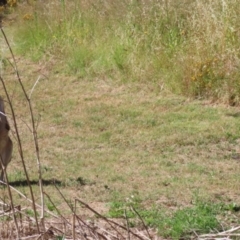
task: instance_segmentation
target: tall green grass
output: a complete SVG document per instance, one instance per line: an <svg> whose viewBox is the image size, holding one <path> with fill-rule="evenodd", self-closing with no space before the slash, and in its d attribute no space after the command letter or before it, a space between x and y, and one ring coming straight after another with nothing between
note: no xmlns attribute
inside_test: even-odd
<svg viewBox="0 0 240 240"><path fill-rule="evenodd" d="M62 67L72 74L77 74L81 77L91 76L98 77L106 77L126 81L139 81L168 87L173 92L199 98L207 98L224 101L232 105L238 104L240 97L239 69L240 23L240 6L237 0L222 1L214 0L195 1L187 0L180 1L168 0L142 0L104 1L74 0L70 1L58 0L54 0L46 2L38 1L31 13L32 18L26 17L24 22L20 21L20 26L16 34L17 45L20 52L28 55L35 59L48 58L58 59L57 66Z"/></svg>

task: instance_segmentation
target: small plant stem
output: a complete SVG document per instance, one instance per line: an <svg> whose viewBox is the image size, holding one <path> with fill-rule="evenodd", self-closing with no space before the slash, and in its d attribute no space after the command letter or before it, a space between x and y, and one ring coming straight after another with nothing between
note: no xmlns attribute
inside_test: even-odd
<svg viewBox="0 0 240 240"><path fill-rule="evenodd" d="M114 228L115 231L120 234L120 236L124 238L119 232L113 225L115 225L121 228L126 231L127 231L127 228L117 223L112 220L108 219L107 218L96 211L87 204L82 201L78 199L75 199L79 202L85 207L94 213L99 217L106 221L112 228ZM129 229L129 231L131 234L139 239L143 240L143 238L137 234L133 232Z"/></svg>
<svg viewBox="0 0 240 240"><path fill-rule="evenodd" d="M32 203L33 203L31 199L28 198L22 193L15 188L10 185L9 186L12 190L16 192L22 197L28 201ZM52 216L56 218L57 218L57 216L51 212L46 210L45 208L46 213L47 213ZM37 206L40 210L41 206L36 203L35 202L36 208ZM8 185L6 183L2 182L2 184Z"/></svg>
<svg viewBox="0 0 240 240"><path fill-rule="evenodd" d="M124 213L127 225L127 226L128 240L130 240L130 236L129 227L129 221L127 215L126 209L124 209Z"/></svg>
<svg viewBox="0 0 240 240"><path fill-rule="evenodd" d="M76 216L77 220L79 221L85 226L93 232L95 231L96 233L95 227L92 227L90 226L85 222L81 219L80 218L79 216ZM109 240L109 238L108 238L102 234L98 232L97 231L97 235L101 237L102 239ZM113 235L114 234L109 233L108 234L113 236L114 238L118 238ZM83 236L86 240L89 239L89 238L84 235ZM108 232L105 230L104 230L104 231ZM99 239L98 237L97 239Z"/></svg>
<svg viewBox="0 0 240 240"><path fill-rule="evenodd" d="M38 222L36 209L34 196L30 182L24 159L22 146L20 137L19 133L15 114L11 100L9 95L4 81L2 77L0 77L4 90L8 100L10 106L16 132L19 150L25 174L30 191L31 196L33 203L33 208L36 221L37 229L38 233L40 233L40 230ZM41 172L39 158L39 152L37 140L37 135L35 127L35 125L33 117L33 113L31 104L30 100L27 96L25 89L23 85L20 77L17 68L15 57L12 50L7 38L3 29L1 27L1 31L7 44L12 56L14 63L15 72L17 76L19 84L20 84L24 94L28 102L30 110L32 120L33 128L33 133L36 150L39 166L39 174L41 177ZM40 178L39 181L40 188L41 192L42 208L42 214L41 216L43 220L43 218L44 206L42 186L42 178Z"/></svg>
<svg viewBox="0 0 240 240"><path fill-rule="evenodd" d="M16 118L12 103L10 97L6 88L5 82L4 81L2 77L0 75L0 80L2 84L6 95L9 103L13 119L15 131L16 131L17 140L18 144L18 148L22 163L24 171L28 185L30 192L32 200L32 204L34 212L34 214L36 222L37 230L39 234L40 232L37 216L37 213L35 205L35 200L34 196L30 182L30 181L26 167L23 152L22 145L20 135L18 129Z"/></svg>
<svg viewBox="0 0 240 240"><path fill-rule="evenodd" d="M48 199L54 207L59 215L59 217L60 215L63 220L64 218L64 221L68 223L70 225L71 224L61 213L54 203L51 199L49 195L45 192L44 193L47 197Z"/></svg>
<svg viewBox="0 0 240 240"><path fill-rule="evenodd" d="M148 228L145 223L141 216L136 209L132 206L131 207L131 208L137 215L141 221L144 227L144 228L146 231L149 237L149 239L153 239L152 238L148 230Z"/></svg>
<svg viewBox="0 0 240 240"><path fill-rule="evenodd" d="M75 199L74 205L73 220L73 227L72 232L73 236L73 240L76 240L75 223L76 221L76 201Z"/></svg>
<svg viewBox="0 0 240 240"><path fill-rule="evenodd" d="M8 191L8 196L9 194L11 208L13 212L13 216L14 222L17 232L17 239L20 239L19 230L18 224L17 222L15 210L13 200L12 193L10 188L7 174L6 169L4 165L1 156L0 159L0 163L4 172L4 174L6 182L7 189Z"/></svg>

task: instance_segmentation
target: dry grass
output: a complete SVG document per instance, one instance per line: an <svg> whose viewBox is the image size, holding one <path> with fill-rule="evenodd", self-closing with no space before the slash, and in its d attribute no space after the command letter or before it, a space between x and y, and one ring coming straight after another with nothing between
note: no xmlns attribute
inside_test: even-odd
<svg viewBox="0 0 240 240"><path fill-rule="evenodd" d="M236 50L238 40L234 37L238 30L228 33L229 25L237 29L237 24L234 19L230 22L230 12L237 14L239 6L233 1L219 3L215 1L193 2L184 1L176 7L175 1L140 1L139 5L132 1L130 7L126 2L116 3L105 2L105 11L93 2L80 1L82 13L75 22L71 22L67 13L72 13L74 1L64 7L53 1L55 12L50 2L36 7L35 11L41 9L37 20L28 15L27 24L30 31L26 27L20 31L26 39L20 45L26 57L17 57L17 64L24 84L29 94L37 79L40 79L32 94L32 101L37 121L44 185L44 190L63 214L70 214L70 209L62 200L52 181L54 180L71 204L75 198L84 200L97 208L108 203L134 195L140 198L144 206L149 207L155 204L165 207L170 211L179 207L191 205L195 197L226 203L239 203L239 123L239 108L214 103L218 98L223 102L233 101L231 105L238 104L237 69L238 58ZM8 86L19 124L27 167L32 183L37 202L39 202L38 176L31 135L28 128L29 115L24 98L16 82L15 74L6 58L11 59L3 46L2 51L3 62L2 75ZM25 178L16 148L13 159L8 169L9 182L23 193L29 196ZM170 90L192 96L206 97L212 100L198 101L174 95ZM173 17L166 24L152 7ZM14 26L6 29L14 47L16 38L12 40L11 36L16 36ZM27 206L26 201L14 193L14 201L21 206ZM3 202L9 203L6 189L0 188L0 195ZM96 12L99 20L97 28L93 23ZM50 211L53 207L48 199L45 204ZM23 6L24 17L31 10ZM27 39L32 33L36 33L33 39ZM159 20L163 21L163 26L158 28ZM46 19L47 26L42 21L42 15ZM37 22L40 28L33 32ZM126 20L117 25L119 18ZM77 59L71 57L76 50ZM154 26L150 23L154 15ZM84 214L81 208L78 215ZM31 54L35 61L29 60ZM89 14L83 14L89 8ZM51 9L51 15L47 14Z"/></svg>
<svg viewBox="0 0 240 240"><path fill-rule="evenodd" d="M238 161L232 159L232 155L239 152L238 136L239 132L237 115L238 109L212 105L201 102L189 102L185 99L154 90L149 86L134 84L119 85L109 80L93 79L89 81L75 78L49 74L48 79L41 79L32 96L33 102L36 108L36 116L41 115L38 128L44 180L57 179L67 186L63 190L75 197L90 201L110 201L116 192L125 198L133 193L139 194L147 201L157 201L160 196L165 196L176 204L189 203L195 194L208 195L213 198L221 192L223 199L229 198L237 202L238 177L239 165ZM27 114L23 104L12 80L12 95L18 112L20 127L27 159L29 172L32 178L36 180L37 172L35 160L30 156L31 148L31 137L25 124ZM23 77L24 82L30 90L38 75L34 71L28 72L28 69L34 69L37 65L19 61L19 67L27 78ZM24 180L15 150L14 159L9 169L9 177L12 182ZM49 191L53 191L50 186L45 187ZM9 76L6 75L6 80L10 79L11 71Z"/></svg>
<svg viewBox="0 0 240 240"><path fill-rule="evenodd" d="M134 195L142 199L142 204L148 207L155 204L171 209L175 209L181 206L189 206L195 197L203 198L226 203L238 203L239 162L238 158L239 146L238 108L234 108L212 104L208 102L191 101L142 84L118 84L110 80L95 79L91 80L52 74L48 69L44 68L37 72L33 70L40 67L26 60L19 59L18 64L23 76L23 81L29 92L41 72L44 74L48 73L48 78L41 78L32 96L36 118L40 115L38 128L44 184L44 191L50 195L53 202L61 210L62 214L69 214L69 208L62 201L51 180L55 179L63 194L71 203L76 198L83 199L97 209L101 209L105 204ZM26 125L29 119L25 104L19 91L16 86L10 66L5 69L4 77L9 87L18 118L24 149L27 167L32 183L37 202L40 202L37 182L37 174L36 160L32 153L32 137ZM13 159L8 169L8 174L11 184L29 197L28 189L16 148ZM14 194L14 200L18 205L31 207L18 194ZM2 200L8 204L7 190L1 189ZM46 199L47 209L52 209L52 204ZM84 211L79 208L79 215L84 215ZM102 213L107 213L107 207ZM32 212L26 211L27 216Z"/></svg>
<svg viewBox="0 0 240 240"><path fill-rule="evenodd" d="M57 71L62 70L76 74L81 77L105 77L126 82L134 81L148 83L164 84L173 92L197 98L206 98L227 103L231 105L237 105L239 101L238 67L239 63L239 5L235 0L227 1L191 1L187 0L179 2L167 0L158 0L126 1L116 2L110 1L101 2L83 1L72 1L67 4L63 1L39 2L32 8L22 6L20 16L25 20L20 22L16 36L19 41L18 50L34 59L44 58L48 59L57 58L63 60L53 68Z"/></svg>

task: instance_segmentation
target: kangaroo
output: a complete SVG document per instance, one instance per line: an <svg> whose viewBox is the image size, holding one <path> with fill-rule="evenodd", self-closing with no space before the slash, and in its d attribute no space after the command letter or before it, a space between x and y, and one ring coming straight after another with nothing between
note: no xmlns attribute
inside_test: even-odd
<svg viewBox="0 0 240 240"><path fill-rule="evenodd" d="M10 128L6 115L5 116L4 103L3 99L0 95L0 168L1 172L0 179L2 181L4 181L4 171L2 165L6 168L10 161L11 161L13 146L12 140L10 138L8 134L10 129Z"/></svg>

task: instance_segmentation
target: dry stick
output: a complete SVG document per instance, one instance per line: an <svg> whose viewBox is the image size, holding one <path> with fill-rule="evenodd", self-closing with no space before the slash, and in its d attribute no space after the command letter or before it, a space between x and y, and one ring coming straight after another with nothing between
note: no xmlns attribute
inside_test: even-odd
<svg viewBox="0 0 240 240"><path fill-rule="evenodd" d="M61 196L67 204L73 213L73 208L72 207L68 202L64 196L61 192L60 189L55 185L57 184L54 185L57 190ZM108 220L106 220L113 229L123 237L119 232L114 226L111 226L113 225L109 223ZM81 201L77 199L74 200L76 201L80 201L81 204ZM85 203L82 205L87 205ZM87 226L89 227L88 224ZM100 215L99 213L98 215Z"/></svg>
<svg viewBox="0 0 240 240"><path fill-rule="evenodd" d="M106 232L109 236L105 236L101 233L101 236L104 236L105 240L106 239L110 239L109 235L110 236L111 236L117 239L117 237L110 232L109 233L106 229L98 227L98 229L102 231L102 232ZM99 232L98 234L100 234Z"/></svg>
<svg viewBox="0 0 240 240"><path fill-rule="evenodd" d="M235 239L239 239L240 235L240 234L229 234L231 235L221 236L212 236L201 238L197 238L197 240L232 240L233 238L229 238L231 237L235 237L234 238Z"/></svg>
<svg viewBox="0 0 240 240"><path fill-rule="evenodd" d="M42 233L41 233L37 239L37 240L41 238L42 239L48 239L51 237L48 235L53 235L54 237L54 234L52 230L50 229L53 227L50 226L48 230L46 230Z"/></svg>
<svg viewBox="0 0 240 240"><path fill-rule="evenodd" d="M33 205L33 201L25 196L24 194L19 191L15 188L10 185L9 186L10 188L17 192L17 193L28 201L32 203ZM44 211L46 212L52 216L56 218L58 218L56 215L51 212L47 210ZM35 202L36 207L41 208L41 206L36 203ZM1 183L6 185L6 183L2 182Z"/></svg>
<svg viewBox="0 0 240 240"><path fill-rule="evenodd" d="M90 228L92 232L96 231L95 228L90 226L85 222L78 216L75 217L79 220L77 221L81 221L89 230ZM97 233L98 235L103 238L107 240L109 239L102 234L98 232ZM85 235L84 238L88 239ZM115 239L116 237L112 235ZM111 235L110 233L109 235Z"/></svg>
<svg viewBox="0 0 240 240"><path fill-rule="evenodd" d="M33 135L35 147L36 154L38 167L39 179L39 184L41 196L41 203L42 207L41 216L41 221L44 227L44 202L43 189L42 176L41 169L40 158L38 142L37 132L36 130L34 117L32 108L31 101L27 94L20 77L17 67L16 61L11 47L5 34L5 33L1 27L1 31L7 44L12 56L14 62L15 72L17 76L18 80L26 99L27 100L31 116L32 125ZM40 232L39 227L37 222L38 231ZM35 209L34 209L35 215L36 215ZM33 200L35 203L34 197ZM8 96L8 100L10 100L9 98Z"/></svg>
<svg viewBox="0 0 240 240"><path fill-rule="evenodd" d="M37 237L36 238L40 236L38 235L30 235L32 236L22 237L21 240L25 240L29 239L32 240L33 238L36 239L33 237Z"/></svg>
<svg viewBox="0 0 240 240"><path fill-rule="evenodd" d="M71 211L73 212L73 208L68 202L60 190L57 186L58 185L54 184L55 187L63 199L67 204Z"/></svg>
<svg viewBox="0 0 240 240"><path fill-rule="evenodd" d="M41 79L41 75L39 76L38 77L31 90L29 94L29 99L31 99L32 94L36 86L40 80ZM47 79L49 78L45 75L43 74L42 74L43 77Z"/></svg>
<svg viewBox="0 0 240 240"><path fill-rule="evenodd" d="M54 203L51 199L49 195L45 192L44 193L47 197L48 199L54 207L59 215L62 216L60 217L66 221L64 222L67 222L70 226L71 224L61 213Z"/></svg>
<svg viewBox="0 0 240 240"><path fill-rule="evenodd" d="M64 196L61 192L59 188L58 188L56 184L54 184L55 187L61 196L67 204L73 213L73 209L72 207L68 202ZM76 215L77 218L82 222L89 228L90 228L92 232L94 229L87 224L85 223ZM113 227L115 226L113 226L108 222L110 226L114 229L115 229L115 231L121 235L123 237L117 230L117 229ZM75 203L76 201L80 201L81 200L75 199Z"/></svg>
<svg viewBox="0 0 240 240"><path fill-rule="evenodd" d="M151 235L150 234L146 225L141 216L136 209L132 206L131 207L131 208L137 215L141 221L150 239L152 239Z"/></svg>
<svg viewBox="0 0 240 240"><path fill-rule="evenodd" d="M76 216L73 208L68 202L60 190L57 186L58 185L54 184L55 187L65 202L65 204L66 202L68 206L74 215ZM72 227L75 228L75 226Z"/></svg>
<svg viewBox="0 0 240 240"><path fill-rule="evenodd" d="M240 233L238 233L234 234L234 233L223 234L219 233L221 234L208 234L210 235L206 234L202 236L199 236L198 240L199 239L220 239L221 236L221 238L224 237L239 237L240 235Z"/></svg>
<svg viewBox="0 0 240 240"><path fill-rule="evenodd" d="M13 212L13 216L14 222L17 232L17 237L19 240L19 229L16 217L16 214L13 201L12 194L11 190L9 186L8 175L7 177L6 169L3 163L2 158L1 156L0 159L0 164L2 167L3 172L4 170L5 181L6 179L6 185L8 190L8 194L10 199L11 208Z"/></svg>
<svg viewBox="0 0 240 240"><path fill-rule="evenodd" d="M240 229L240 226L236 226L238 227L233 227L233 228L225 231L223 232L218 233L221 234L226 234L224 233L228 234L226 233L231 233L236 231Z"/></svg>
<svg viewBox="0 0 240 240"><path fill-rule="evenodd" d="M82 225L81 226L81 222L85 225L86 225L84 221L80 218L79 219L76 215L78 223L78 224L82 231L82 232L79 233L86 239L87 239L87 238Z"/></svg>
<svg viewBox="0 0 240 240"><path fill-rule="evenodd" d="M122 234L119 233L119 231L117 231L118 230L114 227L113 227L112 223L113 224L121 228L126 231L127 231L127 228L117 223L112 220L108 219L104 216L99 213L90 207L89 205L78 199L76 200L79 202L91 211L104 220L112 227L115 229L116 233L117 232L123 237ZM142 240L143 240L143 238L137 234L130 230L128 231L134 236Z"/></svg>
<svg viewBox="0 0 240 240"><path fill-rule="evenodd" d="M130 240L130 236L129 227L129 221L127 216L126 209L124 209L124 213L127 225L127 226L128 240Z"/></svg>
<svg viewBox="0 0 240 240"><path fill-rule="evenodd" d="M22 211L27 209L28 208L24 208L20 210L18 208L21 206L15 206L13 211L11 211L12 208L9 209L4 211L5 212L1 212L0 217L8 216L9 217L11 215L18 213L22 213Z"/></svg>
<svg viewBox="0 0 240 240"><path fill-rule="evenodd" d="M87 224L85 225L89 228L88 229L90 237L88 238L93 239L98 239L97 236L98 236L96 232L96 227L95 226L91 226ZM91 230L90 232L89 230L90 228Z"/></svg>
<svg viewBox="0 0 240 240"><path fill-rule="evenodd" d="M15 131L16 131L17 138L18 144L18 148L21 159L25 174L29 189L30 189L31 198L32 198L34 214L36 222L38 233L40 233L40 231L37 218L37 214L35 205L35 201L32 189L29 178L25 163L23 153L22 145L19 133L16 119L15 114L15 112L7 90L6 87L5 83L2 77L0 75L0 80L2 84L6 95L9 103L13 119ZM1 27L1 31L3 31L2 29Z"/></svg>
<svg viewBox="0 0 240 240"><path fill-rule="evenodd" d="M41 77L40 75L34 84L31 90L29 95L29 99L31 99L31 96L37 84L41 78Z"/></svg>
<svg viewBox="0 0 240 240"><path fill-rule="evenodd" d="M85 229L84 231L84 226L85 226L89 227L87 225L80 217L76 216L78 223L78 224L80 228L79 233L80 231L80 235L85 239L88 240L87 234Z"/></svg>
<svg viewBox="0 0 240 240"><path fill-rule="evenodd" d="M71 223L61 214L60 210L59 210L51 199L49 195L45 192L44 193L47 197L48 199L54 207L55 208L57 212L64 221L64 223L66 223L71 226ZM65 231L65 236L66 234L66 229Z"/></svg>
<svg viewBox="0 0 240 240"><path fill-rule="evenodd" d="M64 235L64 232L57 228L51 225L50 225L46 231L44 232L39 236L38 236L37 240L38 239L41 237L44 237L42 238L46 239L45 235L49 234L53 236L51 237L55 236L54 233L54 231L59 233L63 235ZM49 237L46 238L49 239Z"/></svg>
<svg viewBox="0 0 240 240"><path fill-rule="evenodd" d="M240 236L240 234L238 233L235 234L234 232L238 231L240 228L240 226L236 226L238 227L232 227L234 228L225 231L214 234L205 234L198 236L200 237L199 239L217 238L219 237L228 236L226 237L231 236Z"/></svg>
<svg viewBox="0 0 240 240"><path fill-rule="evenodd" d="M88 209L104 220L117 232L120 236L124 238L122 234L118 231L114 225L116 225L125 230L126 230L128 229L119 224L113 221L108 219L104 216L99 213L90 207L89 205L78 199L75 199L78 201ZM134 233L133 234L134 236Z"/></svg>
<svg viewBox="0 0 240 240"><path fill-rule="evenodd" d="M53 229L54 230L64 235L64 232L61 230L53 226L50 226L48 230L48 231Z"/></svg>
<svg viewBox="0 0 240 240"><path fill-rule="evenodd" d="M76 217L75 219L76 213L76 201L75 199L74 206L73 218L73 222L72 226L73 224L72 229L73 240L76 240L75 223Z"/></svg>
<svg viewBox="0 0 240 240"><path fill-rule="evenodd" d="M41 167L40 158L38 142L37 132L35 126L35 122L33 116L32 108L30 100L29 101L29 107L31 112L33 129L33 134L34 138L35 146L37 157L38 170L39 176L39 184L41 196L42 209L41 215L41 219L44 227L44 203L43 186L42 176Z"/></svg>
<svg viewBox="0 0 240 240"><path fill-rule="evenodd" d="M24 208L20 210L18 208L21 206L15 206L14 209L15 209L15 213L17 213L21 214L22 215L23 214L25 216L29 216L23 212L23 210L27 210L27 207ZM1 213L0 216L1 217L8 216L12 214L14 214L13 210L11 213L11 210L7 210L5 211L3 212L5 213ZM22 221L21 219L20 221Z"/></svg>
<svg viewBox="0 0 240 240"><path fill-rule="evenodd" d="M58 213L62 220L63 218L64 222L71 226L73 224L69 223L71 222L69 221L62 215L60 211L56 206L51 199L49 195L44 192L44 193L47 197L48 199L54 207Z"/></svg>

